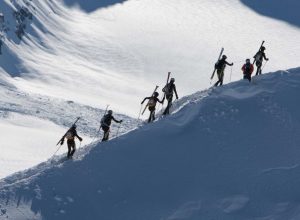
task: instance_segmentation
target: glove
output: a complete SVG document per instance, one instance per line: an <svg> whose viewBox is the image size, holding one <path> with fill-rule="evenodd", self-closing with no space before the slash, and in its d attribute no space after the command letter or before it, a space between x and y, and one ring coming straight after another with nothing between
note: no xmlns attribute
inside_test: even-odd
<svg viewBox="0 0 300 220"><path fill-rule="evenodd" d="M120 123L124 122L122 121L124 120L120 120Z"/></svg>
<svg viewBox="0 0 300 220"><path fill-rule="evenodd" d="M269 58L265 59L268 61L269 61Z"/></svg>
<svg viewBox="0 0 300 220"><path fill-rule="evenodd" d="M234 65L233 61L231 65Z"/></svg>
<svg viewBox="0 0 300 220"><path fill-rule="evenodd" d="M80 140L80 143L83 139L81 137L77 138Z"/></svg>

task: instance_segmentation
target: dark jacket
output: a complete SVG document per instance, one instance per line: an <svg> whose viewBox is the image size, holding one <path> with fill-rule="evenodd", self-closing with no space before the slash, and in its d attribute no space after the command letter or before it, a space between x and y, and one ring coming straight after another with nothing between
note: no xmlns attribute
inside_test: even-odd
<svg viewBox="0 0 300 220"><path fill-rule="evenodd" d="M174 91L177 99L178 99L178 96L175 84L170 82L171 83L169 83L163 88L163 92L167 95L165 96L173 95Z"/></svg>
<svg viewBox="0 0 300 220"><path fill-rule="evenodd" d="M226 61L226 59L220 59L215 65L215 69L219 70L223 70L224 69L226 65L232 66L233 64L232 62L231 64Z"/></svg>
<svg viewBox="0 0 300 220"><path fill-rule="evenodd" d="M106 116L105 114L101 120L101 126L105 126L109 127L111 124L112 120L118 123L121 123L122 121L121 119L120 121L115 119L111 114L106 114Z"/></svg>

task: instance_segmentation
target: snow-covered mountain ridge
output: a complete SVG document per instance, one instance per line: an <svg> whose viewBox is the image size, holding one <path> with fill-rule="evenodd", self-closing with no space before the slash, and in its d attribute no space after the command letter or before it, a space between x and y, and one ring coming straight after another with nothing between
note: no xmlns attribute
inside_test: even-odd
<svg viewBox="0 0 300 220"><path fill-rule="evenodd" d="M147 125L109 142L89 148L89 152L75 161L44 163L35 168L2 180L0 190L2 219L63 219L152 220L156 219L177 220L181 219L192 220L220 219L225 220L256 220L267 219L294 220L300 217L298 198L300 194L299 186L300 130L300 105L294 100L300 89L300 68L254 77L254 81L251 85L245 80L232 83L219 88L210 89L179 100L178 106L183 105L177 112L152 124Z"/></svg>

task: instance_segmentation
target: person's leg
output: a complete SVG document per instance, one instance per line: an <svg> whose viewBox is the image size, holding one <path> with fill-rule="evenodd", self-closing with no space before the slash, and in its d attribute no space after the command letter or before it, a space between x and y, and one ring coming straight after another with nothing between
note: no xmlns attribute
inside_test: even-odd
<svg viewBox="0 0 300 220"><path fill-rule="evenodd" d="M102 128L103 132L104 132L102 141L107 141L109 137L109 127L106 126L102 126Z"/></svg>
<svg viewBox="0 0 300 220"><path fill-rule="evenodd" d="M70 158L71 156L71 152L72 148L71 143L68 139L67 142L68 150L67 157Z"/></svg>
<svg viewBox="0 0 300 220"><path fill-rule="evenodd" d="M72 150L70 154L70 156L71 158L74 154L76 150L76 145L74 140L73 139L71 146Z"/></svg>

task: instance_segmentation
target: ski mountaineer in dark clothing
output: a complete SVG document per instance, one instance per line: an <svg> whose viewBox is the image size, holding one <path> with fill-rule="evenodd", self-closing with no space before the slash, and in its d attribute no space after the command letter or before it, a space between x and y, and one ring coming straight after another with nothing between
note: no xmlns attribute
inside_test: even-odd
<svg viewBox="0 0 300 220"><path fill-rule="evenodd" d="M218 80L215 84L214 86L218 86L220 83L220 86L223 85L224 72L226 65L232 66L233 64L232 62L231 64L226 61L227 57L226 55L223 55L221 59L215 64L215 69L217 70Z"/></svg>
<svg viewBox="0 0 300 220"><path fill-rule="evenodd" d="M108 110L107 114L103 116L103 118L101 120L101 127L104 132L103 138L102 140L103 142L108 140L109 138L110 127L112 120L116 122L117 123L121 123L124 121L122 120L117 120L112 116L113 112L112 110Z"/></svg>
<svg viewBox="0 0 300 220"><path fill-rule="evenodd" d="M262 69L261 71L263 60L269 61L268 60L270 59L266 58L266 56L265 52L264 52L266 48L263 45L253 58L255 59L255 63L257 67L256 75L260 75L262 73Z"/></svg>
<svg viewBox="0 0 300 220"><path fill-rule="evenodd" d="M243 65L241 69L242 69L244 77L242 78L246 79L250 80L248 81L251 82L251 74L253 73L254 69L254 67L252 63L251 65L250 59L246 59L246 63Z"/></svg>
<svg viewBox="0 0 300 220"><path fill-rule="evenodd" d="M142 104L148 99L149 101L147 105L150 112L149 119L148 118L148 123L149 123L155 120L155 109L157 102L162 103L160 104L164 103L158 99L159 94L158 92L154 92L152 96L150 97L143 98L145 99L140 103Z"/></svg>
<svg viewBox="0 0 300 220"><path fill-rule="evenodd" d="M174 85L175 79L173 78L171 78L170 82L164 87L162 91L165 93L165 98L167 99L168 103L166 108L164 112L163 111L163 115L171 114L169 113L171 112L169 112L172 105L173 98L173 94L175 91L176 99L178 99L178 95L177 93L175 83Z"/></svg>
<svg viewBox="0 0 300 220"><path fill-rule="evenodd" d="M72 157L76 150L75 137L77 137L80 141L80 143L83 139L77 134L76 127L76 125L73 125L69 130L63 137L61 141L61 145L63 145L65 137L67 140L68 151L67 156L68 158L72 158Z"/></svg>

